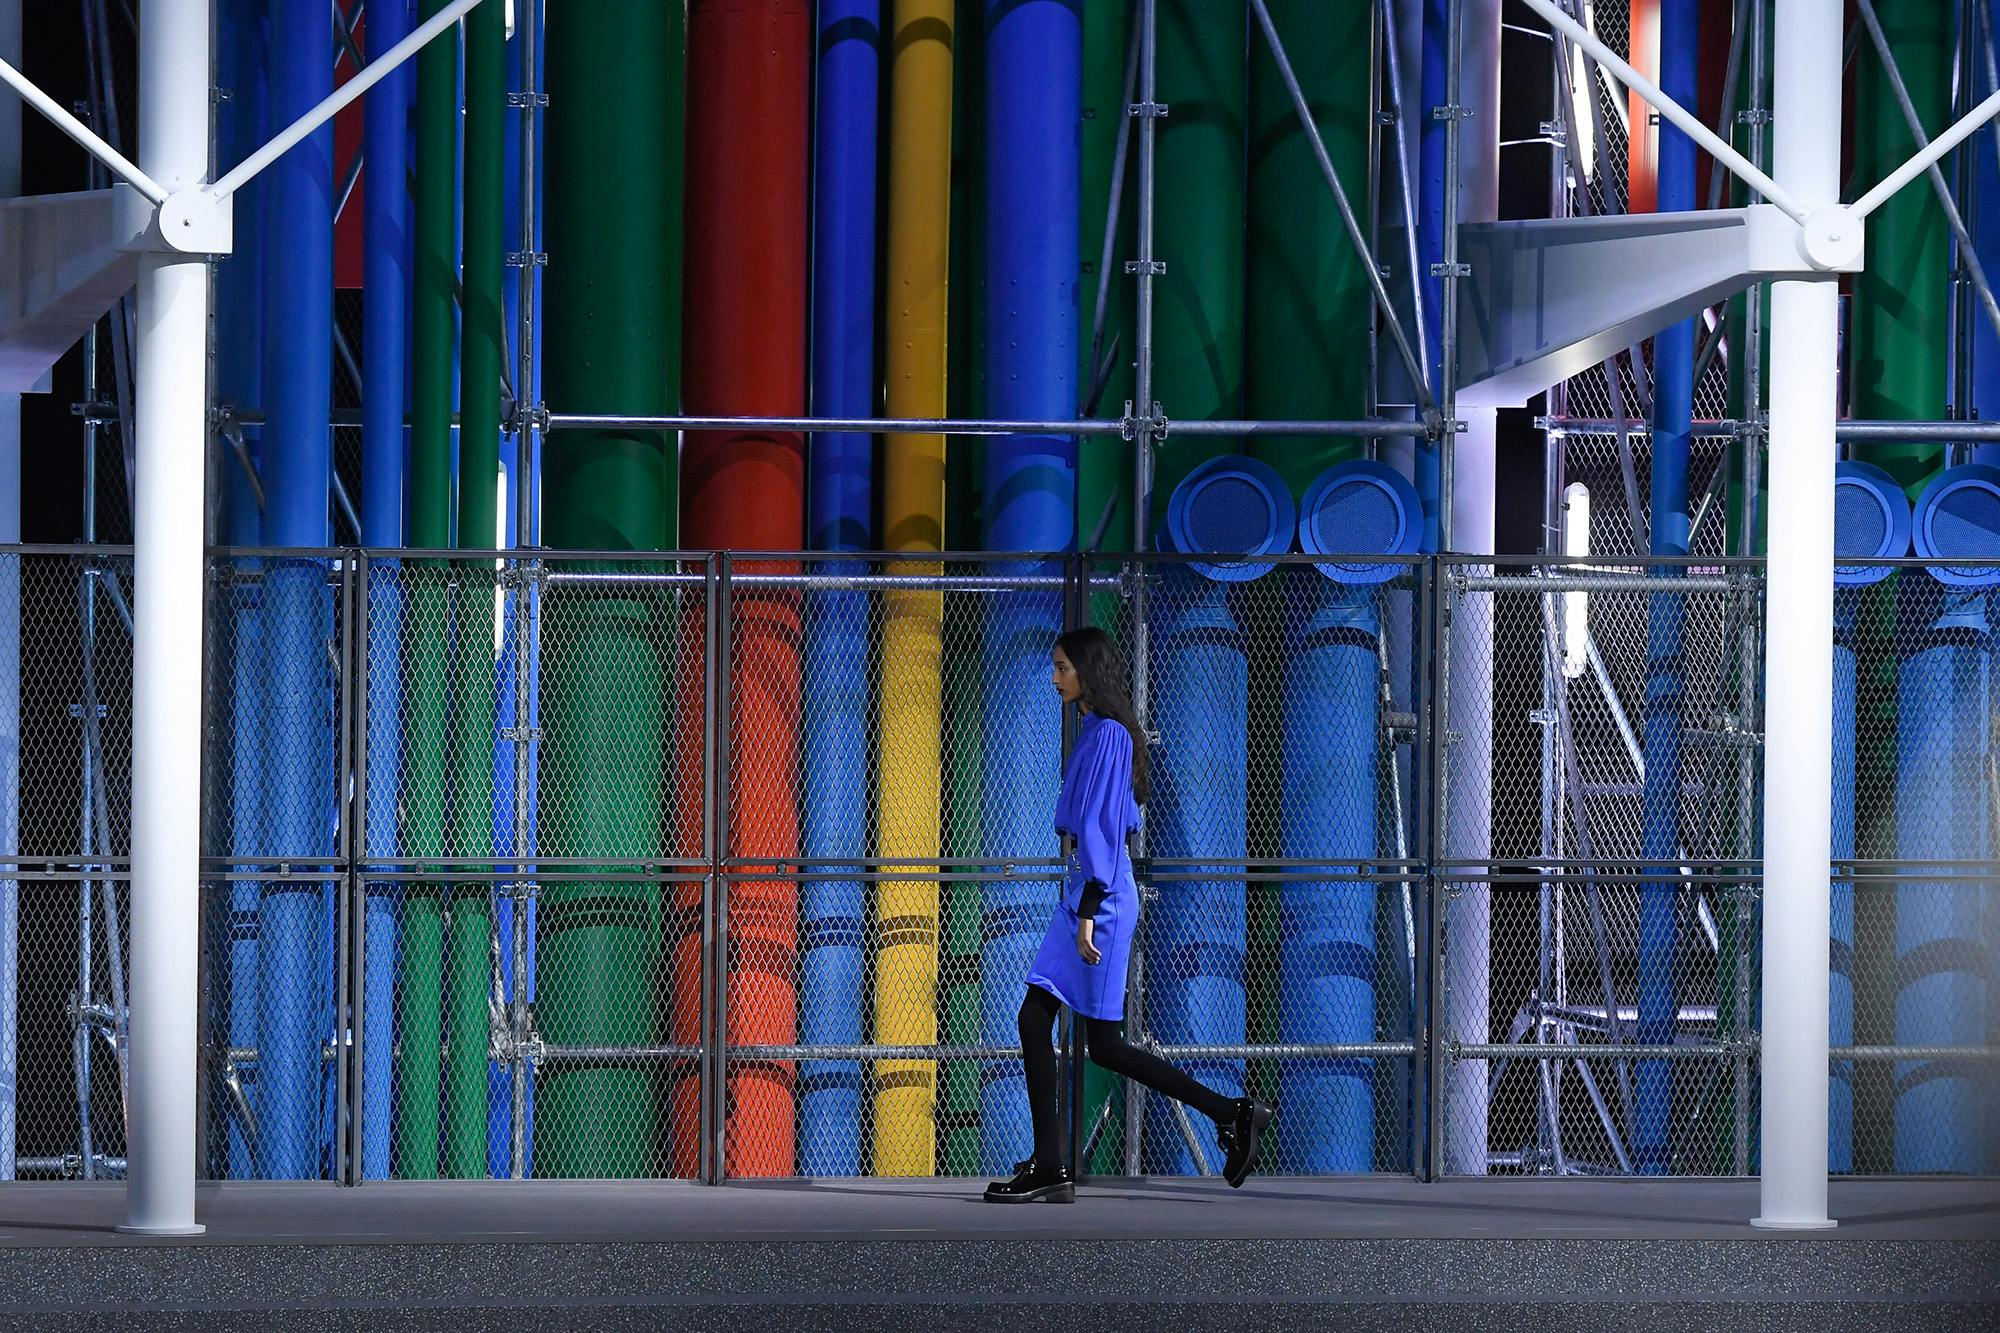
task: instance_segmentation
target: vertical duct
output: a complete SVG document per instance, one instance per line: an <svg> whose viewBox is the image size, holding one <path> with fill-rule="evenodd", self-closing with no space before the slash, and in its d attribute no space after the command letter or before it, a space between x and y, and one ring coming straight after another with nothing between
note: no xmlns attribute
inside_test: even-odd
<svg viewBox="0 0 2000 1333"><path fill-rule="evenodd" d="M503 253L506 69L504 11L493 4L473 8L464 21L460 406L455 546L469 551L498 548L499 401L503 344ZM452 885L446 974L447 1044L444 1174L454 1178L480 1178L488 1173L491 957L494 926L493 885L468 879ZM470 562L460 562L453 583L451 773L447 796L449 855L474 860L491 855L495 708L494 600L492 578Z"/></svg>
<svg viewBox="0 0 2000 1333"><path fill-rule="evenodd" d="M813 189L811 409L818 416L866 417L875 407L874 373L877 167L883 0L828 0L819 6ZM809 594L802 673L814 688L800 730L801 852L809 860L859 863L868 853L866 782L872 710L869 594L842 588ZM800 882L799 1039L803 1045L857 1044L864 1040L862 1009L867 891L862 880L808 879ZM862 433L819 433L811 441L808 538L815 551L865 551L873 545L873 440ZM799 1171L813 1177L861 1175L862 1071L855 1061L806 1061L799 1073ZM829 573L865 573L865 561L827 561L811 567Z"/></svg>
<svg viewBox="0 0 2000 1333"><path fill-rule="evenodd" d="M891 416L937 417L945 414L949 254L953 0L893 0L884 320L886 407ZM941 849L941 753L943 593L894 589L883 591L878 855L910 862L900 873L934 875ZM931 1045L937 1038L939 903L937 879L884 879L877 890L875 1039L888 1044ZM890 434L883 437L883 545L897 552L938 552L943 548L946 445L943 435ZM874 1171L876 1175L935 1175L936 1062L884 1061L877 1068ZM892 571L914 574L942 572L936 560L894 563Z"/></svg>
<svg viewBox="0 0 2000 1333"><path fill-rule="evenodd" d="M1165 566L1155 598L1152 644L1153 721L1158 733L1159 778L1147 822L1147 849L1157 860L1193 862L1174 873L1214 875L1212 879L1163 879L1146 915L1148 1033L1164 1045L1241 1045L1247 1038L1246 948L1249 919L1246 879L1250 687L1248 645L1232 595L1233 588L1272 575L1269 564L1210 559ZM1205 463L1184 477L1168 502L1163 547L1186 556L1264 556L1289 550L1296 532L1296 510L1288 487L1274 468L1245 456L1226 456ZM1148 1165L1172 1175L1196 1171L1175 1103L1153 1096L1147 1100ZM1244 1093L1244 1062L1238 1058L1181 1062L1194 1076L1232 1097ZM1205 1124L1194 1126L1210 1171L1218 1167Z"/></svg>
<svg viewBox="0 0 2000 1333"><path fill-rule="evenodd" d="M1288 881L1281 885L1278 1040L1285 1044L1369 1043L1379 1039L1378 1011L1393 1002L1377 993L1380 885L1360 878L1379 854L1383 740L1380 710L1380 587L1410 567L1349 559L1284 570L1295 596L1286 599L1287 633L1282 732L1283 773L1280 854L1285 859L1330 862L1332 871L1357 878ZM1280 1104L1290 1108L1285 1129L1286 1167L1308 1173L1367 1172L1376 1167L1378 1072L1367 1059L1286 1061L1279 1079ZM1300 549L1315 555L1406 556L1415 552L1422 533L1422 507L1410 483L1386 464L1355 459L1327 469L1308 488L1299 518Z"/></svg>
<svg viewBox="0 0 2000 1333"><path fill-rule="evenodd" d="M1079 7L1065 0L985 0L987 200L985 369L989 412L1002 419L1065 420L1076 408L1078 136L1082 72L1082 33ZM1055 588L992 595L983 627L983 841L986 860L1047 857L1054 849L1049 817L1060 781L1061 711L1031 702L1048 697L1049 654L1062 625L1062 595ZM992 551L1050 553L1068 549L1075 533L1076 444L1073 436L1010 436L986 444L984 547ZM1012 1046L1024 978L1048 920L1049 882L993 879L983 884L982 1038L988 1045ZM989 1061L982 1077L982 1153L986 1170L1002 1171L1025 1154L1030 1138L1020 1061ZM1054 575L1055 563L1022 561L1012 569Z"/></svg>
<svg viewBox="0 0 2000 1333"><path fill-rule="evenodd" d="M1679 594L1655 592L1648 597L1647 671L1643 722L1645 770L1641 840L1647 875L1639 885L1638 990L1637 1040L1645 1044L1673 1044L1677 1026L1678 908L1682 884L1680 877L1681 733L1686 681L1681 649L1686 600ZM1671 558L1689 555L1688 479L1694 386L1695 322L1689 318L1654 337L1650 512L1650 553ZM1634 1164L1642 1175L1668 1172L1675 1146L1669 1142L1675 1069L1669 1060L1639 1061L1636 1077ZM1682 106L1695 105L1700 58L1697 0L1658 0L1656 37L1662 90ZM1695 210L1697 149L1687 135L1663 123L1656 128L1657 208L1665 213ZM1685 572L1679 565L1661 565L1651 572L1672 579ZM1634 28L1634 45L1643 41L1644 31Z"/></svg>
<svg viewBox="0 0 2000 1333"><path fill-rule="evenodd" d="M1897 699L1896 860L1907 862L1987 860L1994 846L1987 761L1992 712L1992 592L2000 583L2000 568L1934 563L1926 574L1904 573L1899 640L1903 648ZM1895 901L1896 988L1893 1039L1899 1045L1978 1047L1985 1041L1990 968L1985 957L1983 906L1992 889L1961 876L1899 884ZM1967 1062L1945 1058L1896 1062L1893 1169L1900 1174L1975 1173L1985 1169L1983 1074ZM2000 558L2000 469L1972 463L1943 472L1916 501L1912 523L1916 554L1928 560Z"/></svg>
<svg viewBox="0 0 2000 1333"><path fill-rule="evenodd" d="M681 7L648 0L598 0L551 9L545 56L548 88L544 380L549 401L578 412L664 416L679 407L682 45ZM543 598L538 850L547 857L602 856L607 874L656 857L670 820L669 711L663 698L676 660L669 602L647 591L616 585L599 590L550 588ZM544 886L537 921L537 1024L551 1045L643 1045L657 1042L661 889L645 878L555 881ZM676 544L676 473L672 438L656 431L592 430L554 433L544 442L544 539L555 550L660 551ZM656 1078L645 1068L608 1061L545 1066L536 1080L536 1174L561 1177L631 1177L657 1171ZM676 955L673 985L677 1003L697 985L698 963ZM682 671L698 673L699 645L683 647Z"/></svg>
<svg viewBox="0 0 2000 1333"><path fill-rule="evenodd" d="M1373 322L1373 302L1362 259L1346 236L1331 190L1324 186L1311 143L1267 45L1256 35L1251 41L1245 380L1247 409L1255 417L1288 420L1359 418L1367 415L1367 341ZM1267 0L1272 21L1287 51L1342 186L1353 202L1367 199L1375 80L1371 60L1372 6L1326 4L1321 0ZM1326 437L1271 436L1254 439L1248 452L1275 467L1297 498L1327 466L1358 455L1360 442Z"/></svg>
<svg viewBox="0 0 2000 1333"><path fill-rule="evenodd" d="M1895 572L1892 566L1854 564L1835 567L1834 638L1832 647L1833 727L1832 859L1837 864L1856 857L1857 664L1856 635L1861 588L1878 584ZM1836 468L1835 556L1850 559L1897 558L1909 553L1911 519L1909 502L1887 472L1866 463L1842 462ZM1855 883L1836 878L1830 886L1830 1045L1852 1045L1855 1040L1854 967ZM1832 1066L1829 1102L1828 1171L1839 1175L1853 1172L1854 1062L1841 1060Z"/></svg>
<svg viewBox="0 0 2000 1333"><path fill-rule="evenodd" d="M408 304L412 261L408 180L410 115L414 71L407 63L378 83L365 100L364 141L367 183L364 197L363 383L365 387L361 492L361 541L370 548L394 548L404 544L403 487L407 449ZM364 858L375 860L397 856L397 798L402 724L401 653L403 590L400 561L385 558L368 565L368 724ZM369 1039L362 1046L362 1176L383 1179L390 1172L398 916L393 883L369 884L364 909L362 1022ZM406 36L410 26L408 0L374 0L365 28L369 49L378 56ZM246 41L255 30L244 25L231 40Z"/></svg>
<svg viewBox="0 0 2000 1333"><path fill-rule="evenodd" d="M261 473L266 499L262 540L274 547L323 548L329 540L333 223L332 128L329 122L272 165L266 183L265 431ZM321 1177L323 1045L330 1033L329 882L290 878L267 881L260 902L258 1089L259 1175L277 1180ZM309 861L333 853L332 719L325 646L333 631L326 564L318 559L278 557L264 566L265 647L264 782L271 804L267 854ZM334 51L328 14L310 6L277 5L270 15L269 59L270 121L287 125L332 93Z"/></svg>
<svg viewBox="0 0 2000 1333"><path fill-rule="evenodd" d="M457 364L455 330L458 63L457 42L440 37L416 55L414 242L411 275L411 430L406 482L405 541L414 548L443 549L452 542L453 383ZM393 1173L400 1178L427 1179L439 1175L443 1102L444 969L444 883L426 880L409 883L403 898L395 1043L397 1068ZM403 851L409 857L445 856L445 801L447 765L447 571L432 561L404 567L405 640L403 693L405 697ZM443 7L442 0L420 0L419 13L427 19Z"/></svg>
<svg viewBox="0 0 2000 1333"><path fill-rule="evenodd" d="M262 584L248 561L232 563L229 602L229 850L233 856L254 857L262 851L264 800L260 697L263 669ZM236 415L261 412L264 399L264 178L259 176L238 193L234 251L216 267L216 398ZM241 160L265 142L265 71L259 0L231 0L218 14L218 76L230 82L232 97L217 107L218 151L232 160ZM232 1049L248 1049L257 1044L260 985L258 958L260 882L243 878L228 885L226 1009L211 1020ZM252 547L261 543L262 520L259 491L249 472L263 428L236 426L220 465L223 497L222 541L231 546ZM243 1179L255 1176L254 1142L241 1116L231 1116L223 1151L227 1178ZM254 1100L256 1066L247 1064L231 1071ZM230 1096L225 1085L210 1088L210 1096ZM232 440L241 440L244 452L237 456Z"/></svg>
<svg viewBox="0 0 2000 1333"><path fill-rule="evenodd" d="M688 410L695 413L797 415L804 409L807 287L807 113L813 26L806 0L694 0L689 9L686 341L683 360ZM728 774L731 824L726 855L763 869L797 854L796 782L801 598L795 589L737 589L732 596ZM804 445L796 432L690 432L682 450L683 536L691 547L774 551L798 550L805 538ZM727 998L730 1043L790 1045L796 1038L796 885L765 877L730 883L728 915L736 960ZM729 1170L736 1175L794 1174L794 1064L743 1061L729 1072ZM789 572L796 563L759 562L738 566L747 572Z"/></svg>
<svg viewBox="0 0 2000 1333"><path fill-rule="evenodd" d="M1155 284L1153 381L1159 398L1174 420L1240 418L1243 406L1246 179L1247 12L1244 0L1158 0L1156 70L1158 96L1172 111L1157 126L1155 256L1166 268ZM1216 436L1170 437L1159 446L1151 530L1157 531L1168 497L1181 480L1203 461L1234 452L1234 441Z"/></svg>

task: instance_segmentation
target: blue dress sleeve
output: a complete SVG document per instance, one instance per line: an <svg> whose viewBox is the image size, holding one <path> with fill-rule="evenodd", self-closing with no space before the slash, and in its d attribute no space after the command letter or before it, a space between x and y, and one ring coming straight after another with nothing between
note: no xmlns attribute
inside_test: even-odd
<svg viewBox="0 0 2000 1333"><path fill-rule="evenodd" d="M1136 824L1136 807L1131 794L1132 741L1126 729L1116 722L1100 721L1089 728L1071 757L1058 807L1057 827L1075 838L1078 870L1064 886L1064 903L1073 911L1080 910L1085 886L1094 881L1108 889L1117 882L1127 835Z"/></svg>

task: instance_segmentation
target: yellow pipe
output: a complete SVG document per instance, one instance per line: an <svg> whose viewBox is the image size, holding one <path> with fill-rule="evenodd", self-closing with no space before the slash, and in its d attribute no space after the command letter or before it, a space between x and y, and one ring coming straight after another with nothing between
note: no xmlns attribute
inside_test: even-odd
<svg viewBox="0 0 2000 1333"><path fill-rule="evenodd" d="M896 0L893 8L885 313L887 409L891 416L943 417L945 413L954 0ZM880 714L881 742L878 855L926 863L940 856L942 593L885 592ZM894 1044L930 1044L937 1040L939 897L936 866L921 864L910 871L928 878L882 881L876 899L875 1041ZM887 550L933 552L942 550L946 445L942 434L889 434L883 440L883 524ZM936 1061L880 1061L875 1106L875 1172L880 1175L933 1176L936 1168ZM937 561L896 563L900 572L937 572Z"/></svg>

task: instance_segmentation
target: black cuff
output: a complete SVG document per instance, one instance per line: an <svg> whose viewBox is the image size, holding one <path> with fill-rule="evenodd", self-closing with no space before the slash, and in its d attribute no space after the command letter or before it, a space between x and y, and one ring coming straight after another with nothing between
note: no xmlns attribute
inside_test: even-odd
<svg viewBox="0 0 2000 1333"><path fill-rule="evenodd" d="M1082 893L1078 910L1079 917L1093 919L1107 896L1107 890L1104 883L1094 879L1087 882Z"/></svg>

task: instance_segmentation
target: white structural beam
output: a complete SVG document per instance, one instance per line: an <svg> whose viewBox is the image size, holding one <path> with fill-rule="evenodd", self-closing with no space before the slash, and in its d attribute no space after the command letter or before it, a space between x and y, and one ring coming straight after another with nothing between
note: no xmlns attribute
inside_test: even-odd
<svg viewBox="0 0 2000 1333"><path fill-rule="evenodd" d="M29 392L110 306L134 285L139 269L139 256L125 247L133 241L131 219L114 190L103 190L0 200L0 393Z"/></svg>
<svg viewBox="0 0 2000 1333"><path fill-rule="evenodd" d="M1607 358L1743 289L1753 281L1820 273L1800 250L1801 230L1774 205L1756 205L1741 209L1497 223L1461 227L1460 254L1472 270L1461 286L1459 403L1477 406L1519 406L1551 386L1603 363ZM1860 268L1859 249L1837 272Z"/></svg>
<svg viewBox="0 0 2000 1333"><path fill-rule="evenodd" d="M131 1046L126 1231L150 1234L185 1234L200 1230L195 1221L200 744L208 290L207 257L163 249L142 256L137 291L134 658L132 745L130 1016ZM196 189L207 169L210 56L210 0L148 0L139 40L140 160L170 194Z"/></svg>
<svg viewBox="0 0 2000 1333"><path fill-rule="evenodd" d="M1766 676L1774 686L1766 693L1763 857L1761 1094L1759 1226L1790 1229L1828 1228L1828 1165L1833 538L1838 286L1831 276L1777 280L1771 292ZM1774 56L1774 167L1781 182L1817 213L1838 201L1842 108L1843 7L1838 0L1776 0Z"/></svg>

